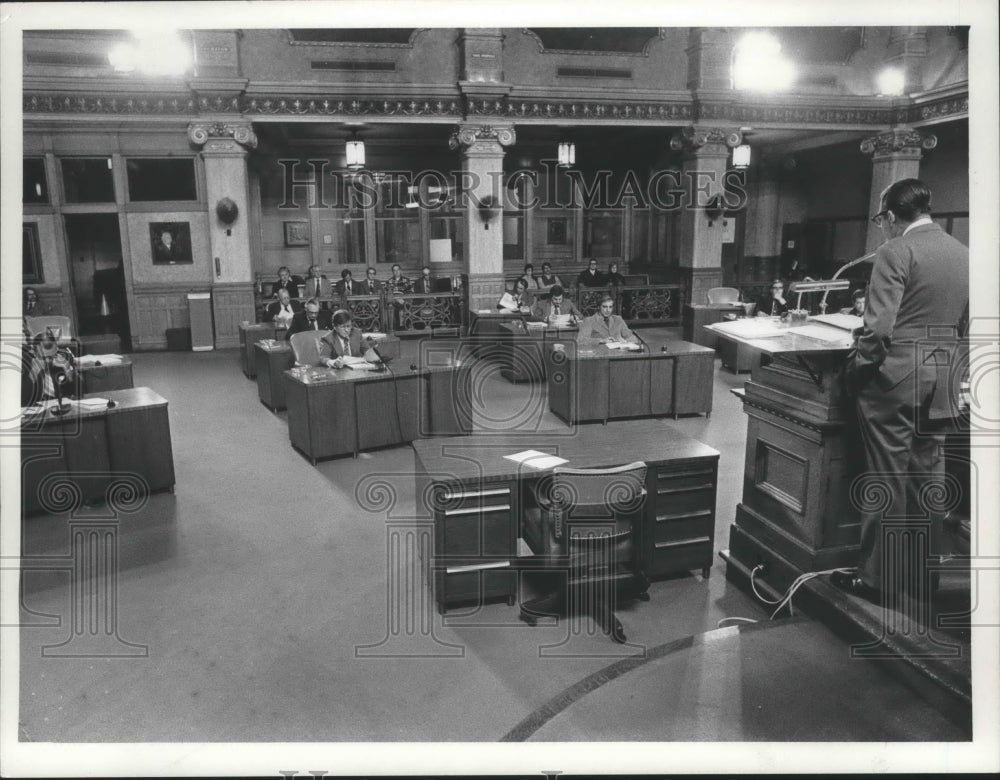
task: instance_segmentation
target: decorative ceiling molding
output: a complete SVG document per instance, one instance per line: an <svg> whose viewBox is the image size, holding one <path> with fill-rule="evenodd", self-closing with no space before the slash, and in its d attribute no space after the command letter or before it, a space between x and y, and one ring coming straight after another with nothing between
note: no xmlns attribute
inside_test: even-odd
<svg viewBox="0 0 1000 780"><path fill-rule="evenodd" d="M258 138L249 123L214 122L210 123L194 122L188 126L188 136L192 143L198 146L204 146L210 139L220 139L224 140L231 139L247 149L255 149L258 143Z"/></svg>
<svg viewBox="0 0 1000 780"><path fill-rule="evenodd" d="M132 93L120 91L120 84L101 92L91 91L83 95L63 87L50 91L37 88L24 90L22 105L25 118L42 115L165 116L196 116L200 114L237 114L279 116L318 116L443 117L447 118L478 117L532 120L643 122L696 122L745 124L859 126L920 125L967 117L969 110L968 92L951 93L916 103L904 98L879 107L871 97L856 98L856 102L841 98L833 106L827 97L816 97L815 102L797 95L794 103L728 101L673 97L666 101L537 96L475 96L417 95L354 96L341 94L247 93L230 89L207 91L195 89L183 93L148 90Z"/></svg>
<svg viewBox="0 0 1000 780"><path fill-rule="evenodd" d="M734 148L742 143L742 133L737 130L728 130L721 128L710 128L690 126L686 126L672 136L669 147L675 151L685 150L692 151L705 147L722 146Z"/></svg>
<svg viewBox="0 0 1000 780"><path fill-rule="evenodd" d="M921 133L911 128L901 127L863 140L860 145L860 151L865 154L871 154L877 157L886 155L899 154L906 156L919 156L923 150L929 150L935 148L937 144L937 138L932 134Z"/></svg>
<svg viewBox="0 0 1000 780"><path fill-rule="evenodd" d="M514 129L509 126L477 125L462 125L455 128L449 139L449 148L454 150L462 146L471 147L484 142L494 142L502 146L509 146L515 142L516 136Z"/></svg>
<svg viewBox="0 0 1000 780"><path fill-rule="evenodd" d="M431 28L413 28L409 35L407 42L403 43L397 42L355 41L332 41L310 40L299 40L295 38L292 28L287 28L283 30L287 38L287 43L292 46L350 47L363 48L379 48L412 49L417 36Z"/></svg>

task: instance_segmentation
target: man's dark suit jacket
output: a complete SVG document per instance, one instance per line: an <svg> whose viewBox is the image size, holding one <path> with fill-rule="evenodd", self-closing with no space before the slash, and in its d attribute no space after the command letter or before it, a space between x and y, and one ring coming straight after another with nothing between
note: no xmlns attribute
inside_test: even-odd
<svg viewBox="0 0 1000 780"><path fill-rule="evenodd" d="M307 313L304 309L294 315L286 332L286 340L290 339L293 334L313 329L307 319ZM332 312L328 310L320 309L317 316L317 326L314 330L332 330Z"/></svg>
<svg viewBox="0 0 1000 780"><path fill-rule="evenodd" d="M955 328L967 313L969 290L969 249L946 233L935 223L916 226L905 235L889 240L877 250L867 297L863 331L859 337L852 368L859 382L874 381L881 390L888 391L912 375L921 364L934 366L938 381L927 413L932 420L954 415L949 375L960 346L959 338L942 334L941 329Z"/></svg>
<svg viewBox="0 0 1000 780"><path fill-rule="evenodd" d="M414 281L412 288L412 293L427 294L432 294L435 290L435 283L433 277L424 277L422 276Z"/></svg>
<svg viewBox="0 0 1000 780"><path fill-rule="evenodd" d="M272 297L277 297L278 293L280 289L287 289L289 293L290 298L295 299L299 298L298 285L302 283L301 278L293 276L287 283L281 281L280 279L272 284Z"/></svg>
<svg viewBox="0 0 1000 780"><path fill-rule="evenodd" d="M346 294L355 295L362 294L361 283L352 279L350 292L346 292L346 280L340 279L334 286L334 290L336 294L342 296Z"/></svg>
<svg viewBox="0 0 1000 780"><path fill-rule="evenodd" d="M355 284L355 294L363 294L368 295L379 294L382 289L382 283L377 280L368 280L366 279Z"/></svg>
<svg viewBox="0 0 1000 780"><path fill-rule="evenodd" d="M593 287L601 287L606 286L607 282L603 274L599 270L595 274L591 275L588 268L579 274L576 280L576 286Z"/></svg>
<svg viewBox="0 0 1000 780"><path fill-rule="evenodd" d="M307 278L304 283L305 288L304 297L309 298L318 296L323 297L329 296L330 290L329 281L324 274L321 278L321 288L319 292L316 291L316 280L313 278Z"/></svg>
<svg viewBox="0 0 1000 780"><path fill-rule="evenodd" d="M281 309L281 305L279 301L274 301L268 305L265 311L264 318L264 322L272 322L275 318ZM293 313L293 316L303 310L303 304L297 300L291 300L289 306Z"/></svg>

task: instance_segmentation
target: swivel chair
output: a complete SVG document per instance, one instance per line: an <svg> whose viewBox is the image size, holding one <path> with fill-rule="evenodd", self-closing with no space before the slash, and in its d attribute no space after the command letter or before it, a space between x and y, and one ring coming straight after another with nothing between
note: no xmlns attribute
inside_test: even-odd
<svg viewBox="0 0 1000 780"><path fill-rule="evenodd" d="M550 594L521 603L519 618L530 625L535 625L540 617L555 615L574 617L591 616L606 634L619 644L626 641L623 628L614 611L616 603L635 598L647 601L649 584L638 563L637 546L633 542L633 530L644 512L646 467L641 461L619 467L604 469L557 468L535 486L535 496L539 505L536 538L541 544L546 569L557 571L557 586Z"/></svg>
<svg viewBox="0 0 1000 780"><path fill-rule="evenodd" d="M729 287L718 287L707 290L707 301L709 304L738 303L740 293L738 289Z"/></svg>
<svg viewBox="0 0 1000 780"><path fill-rule="evenodd" d="M305 366L318 366L322 357L329 357L329 347L322 341L323 337L329 334L330 330L321 330L319 331L304 331L293 334L289 339L295 358L296 365Z"/></svg>

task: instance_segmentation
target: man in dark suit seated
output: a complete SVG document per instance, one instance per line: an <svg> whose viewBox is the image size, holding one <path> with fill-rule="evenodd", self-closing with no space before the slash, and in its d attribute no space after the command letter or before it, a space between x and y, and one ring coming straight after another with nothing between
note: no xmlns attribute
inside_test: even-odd
<svg viewBox="0 0 1000 780"><path fill-rule="evenodd" d="M348 364L347 358L364 358L367 362L378 363L378 357L371 349L372 342L363 342L361 330L355 327L353 321L353 315L347 309L340 309L333 313L332 320L333 330L323 338L323 343L329 346L331 358L321 358L321 362L328 367L335 368L341 368Z"/></svg>
<svg viewBox="0 0 1000 780"><path fill-rule="evenodd" d="M277 298L280 290L287 290L290 298L295 299L300 298L298 286L303 281L297 277L293 277L288 267L282 266L278 271L278 280L272 284L272 297Z"/></svg>
<svg viewBox="0 0 1000 780"><path fill-rule="evenodd" d="M341 280L334 285L334 290L337 295L342 297L345 296L353 295L360 291L353 279L352 272L348 269L343 269L341 273Z"/></svg>
<svg viewBox="0 0 1000 780"><path fill-rule="evenodd" d="M382 288L382 283L376 277L377 273L376 269L370 266L366 270L366 277L364 281L361 285L361 294L376 295L380 293Z"/></svg>
<svg viewBox="0 0 1000 780"><path fill-rule="evenodd" d="M284 288L280 288L277 294L278 300L269 304L265 311L263 318L264 322L274 322L280 326L288 327L295 314L302 310L302 305L299 301L291 299L289 291Z"/></svg>
<svg viewBox="0 0 1000 780"><path fill-rule="evenodd" d="M565 298L563 288L558 284L552 286L550 290L550 298L537 301L531 311L531 320L540 321L550 324L560 324L560 319L566 324L577 324L584 319L583 315L571 300Z"/></svg>
<svg viewBox="0 0 1000 780"><path fill-rule="evenodd" d="M311 330L330 330L332 326L332 316L329 310L320 309L320 304L317 299L313 298L306 302L304 309L293 316L286 333L286 340L296 333Z"/></svg>
<svg viewBox="0 0 1000 780"><path fill-rule="evenodd" d="M421 276L414 283L412 289L413 293L427 294L431 294L435 292L435 287L434 280L431 274L431 270L427 265L421 268Z"/></svg>
<svg viewBox="0 0 1000 780"><path fill-rule="evenodd" d="M598 265L596 259L591 258L588 264L588 268L580 273L576 280L576 287L601 287L606 285L606 281L604 275L598 271Z"/></svg>

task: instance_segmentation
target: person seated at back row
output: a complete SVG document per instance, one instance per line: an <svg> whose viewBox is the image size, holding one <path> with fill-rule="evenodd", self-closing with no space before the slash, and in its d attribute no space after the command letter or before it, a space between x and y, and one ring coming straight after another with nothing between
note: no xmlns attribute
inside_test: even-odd
<svg viewBox="0 0 1000 780"><path fill-rule="evenodd" d="M317 264L309 267L308 278L304 281L305 293L306 297L313 298L327 297L330 293L329 281L324 273L323 275L320 268Z"/></svg>
<svg viewBox="0 0 1000 780"><path fill-rule="evenodd" d="M435 292L435 288L434 280L431 274L431 270L427 265L421 268L421 276L413 283L412 292L422 294L431 294Z"/></svg>
<svg viewBox="0 0 1000 780"><path fill-rule="evenodd" d="M272 284L272 297L277 298L280 290L286 290L290 298L295 299L299 298L299 292L298 285L304 282L301 278L293 276L287 266L281 266L278 271L278 280Z"/></svg>
<svg viewBox="0 0 1000 780"><path fill-rule="evenodd" d="M571 300L565 298L563 288L559 285L554 285L550 290L549 299L537 301L531 311L532 319L536 321L540 321L551 324L559 317L568 317L568 324L578 324L584 317Z"/></svg>
<svg viewBox="0 0 1000 780"><path fill-rule="evenodd" d="M330 358L321 357L320 363L331 368L343 368L347 363L344 358L364 358L367 362L374 363L379 362L379 358L372 350L370 344L363 344L361 330L354 326L352 313L344 308L333 313L332 318L333 330L322 338L323 343L330 347Z"/></svg>
<svg viewBox="0 0 1000 780"><path fill-rule="evenodd" d="M286 332L286 340L290 340L291 336L296 333L311 330L315 331L332 329L332 321L330 309L321 309L319 300L312 298L305 303L304 309L293 316Z"/></svg>
<svg viewBox="0 0 1000 780"><path fill-rule="evenodd" d="M606 281L603 274L598 269L597 259L591 258L588 263L588 268L581 272L576 279L576 287L602 287L606 285Z"/></svg>
<svg viewBox="0 0 1000 780"><path fill-rule="evenodd" d="M863 317L865 312L866 300L866 293L864 288L855 291L852 296L852 307L841 309L839 313Z"/></svg>
<svg viewBox="0 0 1000 780"><path fill-rule="evenodd" d="M334 289L335 293L339 296L351 295L355 294L356 285L353 279L352 272L348 269L341 270L341 280L335 284Z"/></svg>
<svg viewBox="0 0 1000 780"><path fill-rule="evenodd" d="M558 285L565 287L559 277L553 273L551 263L543 261L541 274L536 277L537 288L543 292L550 293L553 286Z"/></svg>
<svg viewBox="0 0 1000 780"><path fill-rule="evenodd" d="M623 318L614 313L614 300L609 294L601 298L599 312L584 319L580 325L577 337L577 343L582 345L598 343L606 343L625 342L639 344L639 339L628 327Z"/></svg>
<svg viewBox="0 0 1000 780"><path fill-rule="evenodd" d="M623 286L627 283L625 278L619 271L619 264L616 262L611 262L608 267L608 271L604 278L605 282L608 284L619 286Z"/></svg>
<svg viewBox="0 0 1000 780"><path fill-rule="evenodd" d="M497 310L503 312L520 312L526 314L530 313L533 301L528 291L528 282L522 277L515 281L513 290L502 295L496 306Z"/></svg>
<svg viewBox="0 0 1000 780"><path fill-rule="evenodd" d="M288 289L284 288L280 288L277 294L278 300L268 305L264 315L264 322L273 322L279 326L288 327L290 324L295 314L302 310L302 304L297 300L292 300Z"/></svg>
<svg viewBox="0 0 1000 780"><path fill-rule="evenodd" d="M779 279L774 279L770 288L770 291L764 294L757 300L755 312L757 316L779 316L785 314L790 308L788 302L784 296L784 283Z"/></svg>

